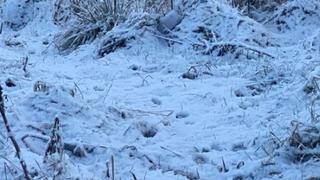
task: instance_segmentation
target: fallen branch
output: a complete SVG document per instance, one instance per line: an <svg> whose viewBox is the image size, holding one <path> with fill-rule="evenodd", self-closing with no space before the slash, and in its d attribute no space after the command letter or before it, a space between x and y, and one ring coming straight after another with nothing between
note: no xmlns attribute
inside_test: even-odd
<svg viewBox="0 0 320 180"><path fill-rule="evenodd" d="M209 53L216 49L217 48L223 48L227 47L236 48L242 48L249 51L253 51L253 52L267 56L274 59L275 57L267 52L266 52L261 49L259 49L255 47L248 45L240 43L226 42L218 42L220 43L215 43L210 45L209 50L207 50L207 53Z"/></svg>
<svg viewBox="0 0 320 180"><path fill-rule="evenodd" d="M64 150L70 151L73 155L80 157L84 157L87 153L90 153L94 151L94 149L98 147L107 149L107 147L100 145L101 146L97 146L86 144L79 144L67 142L64 142L63 145ZM51 139L47 136L43 135L31 134L27 134L22 137L22 141L25 145L25 146L29 148L30 150L31 151L40 155L32 146L32 145L27 142L27 138L31 138L38 139L45 143L45 144Z"/></svg>
<svg viewBox="0 0 320 180"><path fill-rule="evenodd" d="M167 148L162 146L159 147L162 149L168 151L181 158L184 158L182 155Z"/></svg>
<svg viewBox="0 0 320 180"><path fill-rule="evenodd" d="M174 111L172 110L154 111L148 111L137 109L127 109L125 110L130 111L142 114L149 114L153 115L160 116L168 117L174 113Z"/></svg>
<svg viewBox="0 0 320 180"><path fill-rule="evenodd" d="M241 43L229 42L219 42L211 44L203 42L204 43L201 43L191 42L190 45L195 46L202 47L207 50L206 51L205 54L209 54L213 51L218 48L225 48L229 47L234 49L235 48L240 48L260 54L267 56L274 59L275 57L269 53L255 47ZM159 35L155 34L151 34L154 36L158 38L165 39L163 40L174 42L180 44L189 44L181 40L177 40L172 38L166 37Z"/></svg>
<svg viewBox="0 0 320 180"><path fill-rule="evenodd" d="M170 41L181 44L184 44L184 42L179 40L177 40L170 38L162 36L155 34L151 34L154 36L158 38L164 39L165 40ZM203 44L199 44L197 45L201 45Z"/></svg>
<svg viewBox="0 0 320 180"><path fill-rule="evenodd" d="M28 61L29 59L27 55L24 59L23 57L23 70L25 74L27 73L27 69Z"/></svg>
<svg viewBox="0 0 320 180"><path fill-rule="evenodd" d="M13 134L9 125L9 123L6 116L5 112L5 108L3 94L2 90L3 90L1 86L0 87L0 112L6 128L7 133L13 145L16 152L16 154L20 162L20 164L22 168L24 175L25 179L27 180L31 180L30 175L29 177L29 172L27 168L27 166L21 154L21 150Z"/></svg>
<svg viewBox="0 0 320 180"><path fill-rule="evenodd" d="M114 160L114 156L112 155L110 159L106 164L107 167L106 174L107 179L114 180L115 180L115 169Z"/></svg>

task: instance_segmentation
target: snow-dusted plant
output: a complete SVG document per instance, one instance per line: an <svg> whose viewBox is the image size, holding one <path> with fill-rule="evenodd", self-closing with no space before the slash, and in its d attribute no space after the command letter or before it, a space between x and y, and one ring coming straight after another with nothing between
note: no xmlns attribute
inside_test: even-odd
<svg viewBox="0 0 320 180"><path fill-rule="evenodd" d="M71 18L70 5L70 1L68 0L56 0L54 3L53 16L53 20L54 24L62 26L66 24Z"/></svg>
<svg viewBox="0 0 320 180"><path fill-rule="evenodd" d="M105 34L110 31L116 26L125 22L130 18L136 19L131 15L134 14L138 17L141 17L141 14L145 13L155 15L162 15L169 11L173 6L173 0L139 0L134 2L127 0L69 0L69 5L68 9L71 13L71 18L74 18L75 23L72 27L63 33L56 36L55 41L56 46L60 52L64 52L78 48L79 46L92 41L101 35ZM63 0L58 0L56 5L63 4ZM122 46L120 41L120 44L115 46ZM55 8L58 10L63 8ZM143 25L139 26L143 28ZM116 43L118 44L118 40Z"/></svg>
<svg viewBox="0 0 320 180"><path fill-rule="evenodd" d="M102 57L108 54L113 52L119 48L126 47L127 43L131 41L132 40L136 39L136 37L142 35L145 30L149 27L153 29L155 29L156 20L154 17L147 13L136 13L136 14L129 16L127 20L122 24L116 27L111 31L106 33L97 51L98 57Z"/></svg>
<svg viewBox="0 0 320 180"><path fill-rule="evenodd" d="M74 15L75 15L77 19L80 24L94 23L98 23L102 21L105 21L109 19L115 22L112 23L116 23L117 21L121 21L121 19L125 18L127 12L126 8L129 4L124 0L70 0L71 2L71 10L73 14Z"/></svg>
<svg viewBox="0 0 320 180"><path fill-rule="evenodd" d="M231 0L231 3L233 7L237 7L237 8L245 10L246 12L250 14L252 10L259 9L269 10L273 10L278 6L283 3L287 1L288 0Z"/></svg>
<svg viewBox="0 0 320 180"><path fill-rule="evenodd" d="M310 159L314 158L318 159L320 156L320 130L319 125L313 124L306 124L298 122L293 122L292 125L293 125L293 129L288 140L289 148L289 149L293 156L293 160L299 161L300 162L304 162L309 160Z"/></svg>
<svg viewBox="0 0 320 180"><path fill-rule="evenodd" d="M60 135L60 120L57 118L55 118L54 124L52 130L50 139L47 146L44 159L44 163L47 164L48 168L53 171L53 176L55 177L59 176L63 173L64 169L63 155L64 151L62 139Z"/></svg>
<svg viewBox="0 0 320 180"><path fill-rule="evenodd" d="M14 149L15 149L16 155L19 160L21 168L23 172L24 178L27 180L31 180L31 179L27 165L22 155L21 149L12 131L6 115L5 109L5 105L3 93L3 89L0 85L0 114L4 124L8 137L13 145Z"/></svg>
<svg viewBox="0 0 320 180"><path fill-rule="evenodd" d="M124 0L119 1L107 0L70 0L69 5L69 10L71 14L75 21L75 23L72 28L68 29L65 33L58 35L55 39L55 43L59 51L63 52L67 50L73 50L81 45L91 41L95 39L103 32L111 30L114 26L124 21L126 17L129 3L128 5Z"/></svg>
<svg viewBox="0 0 320 180"><path fill-rule="evenodd" d="M292 153L295 159L301 161L307 161L310 159L314 158L318 159L320 156L320 101L319 82L320 68L316 67L310 74L309 81L303 90L309 97L310 103L309 107L310 117L310 122L292 122L292 132L288 139L289 149Z"/></svg>
<svg viewBox="0 0 320 180"><path fill-rule="evenodd" d="M145 0L144 5L144 11L147 12L160 14L164 14L170 10L171 9L173 9L173 5L174 1L172 0Z"/></svg>

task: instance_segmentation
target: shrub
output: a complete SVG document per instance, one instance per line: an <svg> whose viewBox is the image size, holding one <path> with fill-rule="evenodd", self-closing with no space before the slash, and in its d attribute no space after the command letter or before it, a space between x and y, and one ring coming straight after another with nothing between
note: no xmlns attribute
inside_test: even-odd
<svg viewBox="0 0 320 180"><path fill-rule="evenodd" d="M63 33L56 36L54 41L56 46L60 52L66 52L74 50L79 47L79 46L94 40L100 35L102 35L111 30L116 26L126 21L128 17L133 17L129 15L135 13L138 14L144 13L157 15L167 13L172 7L172 0L139 0L134 2L127 0L69 0L69 4L63 3L63 0L57 0L55 9L58 11L54 13L54 18L58 21L62 19L67 20L71 18L75 21L74 26ZM69 17L63 17L61 14L69 15L61 9L67 5L67 9L70 13Z"/></svg>
<svg viewBox="0 0 320 180"><path fill-rule="evenodd" d="M242 9L246 10L250 15L250 11L254 9L275 10L273 9L288 0L231 0L231 3L233 7L239 7L237 8Z"/></svg>
<svg viewBox="0 0 320 180"><path fill-rule="evenodd" d="M70 12L72 17L68 18L74 18L75 22L74 26L62 34L57 35L55 38L55 43L60 52L64 52L67 50L73 50L81 45L92 41L98 37L98 35L105 31L110 31L115 25L124 21L126 16L127 12L125 1L121 1L103 0L104 1L96 0L70 0L68 9ZM62 9L57 7L57 10ZM58 18L58 15L54 16Z"/></svg>

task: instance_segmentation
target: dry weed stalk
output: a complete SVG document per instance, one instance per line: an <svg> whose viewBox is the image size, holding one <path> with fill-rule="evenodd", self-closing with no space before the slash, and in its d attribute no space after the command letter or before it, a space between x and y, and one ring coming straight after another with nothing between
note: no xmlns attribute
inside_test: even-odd
<svg viewBox="0 0 320 180"><path fill-rule="evenodd" d="M107 169L106 174L107 178L109 178L111 180L115 180L115 169L114 160L114 156L112 155L110 159L111 160L106 163Z"/></svg>
<svg viewBox="0 0 320 180"><path fill-rule="evenodd" d="M63 145L60 134L60 120L57 118L55 118L53 127L52 132L48 146L45 153L45 162L49 155L51 155L57 153L61 156L59 157L62 158L63 150Z"/></svg>
<svg viewBox="0 0 320 180"><path fill-rule="evenodd" d="M26 180L31 180L27 166L23 158L22 157L21 150L14 136L12 131L11 130L8 120L5 113L5 108L3 94L2 90L3 90L1 86L0 87L0 111L8 136L12 143L16 152L16 154L20 162L21 168L22 166L23 173Z"/></svg>
<svg viewBox="0 0 320 180"><path fill-rule="evenodd" d="M51 136L45 153L44 159L44 163L50 164L48 165L52 167L53 167L53 173L54 171L53 179L57 178L58 176L62 175L65 168L63 165L63 161L64 145L62 141L62 139L60 135L60 120L57 118L55 118Z"/></svg>

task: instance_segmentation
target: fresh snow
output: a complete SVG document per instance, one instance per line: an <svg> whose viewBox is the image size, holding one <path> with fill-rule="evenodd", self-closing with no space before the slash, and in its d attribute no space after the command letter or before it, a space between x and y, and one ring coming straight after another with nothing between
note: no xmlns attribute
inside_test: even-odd
<svg viewBox="0 0 320 180"><path fill-rule="evenodd" d="M65 151L64 159L65 173L63 179L106 179L106 164L113 155L115 162L115 179L133 179L132 173L139 179L153 180L174 179L199 179L204 180L223 179L307 179L313 177L319 178L319 162L314 160L306 162L296 162L286 144L292 130L291 122L296 121L310 124L310 99L303 90L304 86L315 77L319 77L320 27L320 13L305 17L306 21L300 22L303 12L294 12L288 18L276 17L278 12L270 15L270 21L261 23L242 15L236 10L223 3L211 1L207 3L196 3L185 9L186 14L181 23L172 31L182 43L176 43L169 47L163 38L158 38L152 33L146 33L128 46L97 60L96 51L98 40L82 46L69 54L60 54L54 47L53 39L55 34L63 31L53 24L47 2L39 2L37 15L21 31L15 31L5 28L0 37L0 81L6 96L6 112L15 136L20 145L29 170L46 173L44 167L40 168L47 144L39 139L25 138L31 147L26 147L22 140L25 135L34 135L43 136L42 132L49 135L55 116L60 119L63 142L97 147L83 157L78 157L69 151ZM202 43L200 34L193 31L199 26L207 26L218 37L208 44L230 42L246 45L271 54L274 58L254 54L248 58L243 55L236 59L231 53L224 56L204 55L191 49L192 45ZM5 132L4 125L0 120L0 179L17 177L21 173L18 160ZM48 92L33 92L34 84L38 81L44 82L48 87ZM196 69L199 74L195 80L183 78L183 74ZM279 27L274 23L278 20L287 20L289 28ZM8 88L4 82L10 78L17 86ZM24 57L28 57L27 72L23 71ZM19 46L8 46L5 42L21 42ZM284 6L294 6L297 1L287 2ZM312 4L304 8L314 8ZM223 162L227 169L224 173Z"/></svg>

